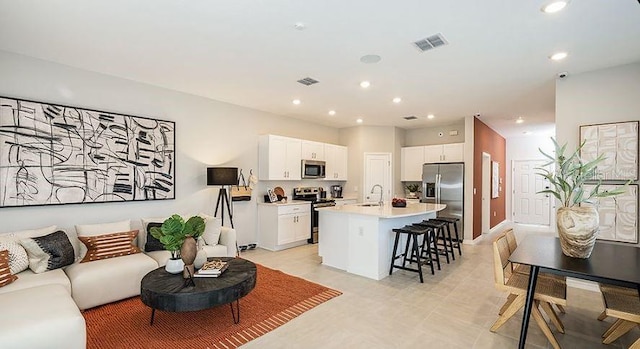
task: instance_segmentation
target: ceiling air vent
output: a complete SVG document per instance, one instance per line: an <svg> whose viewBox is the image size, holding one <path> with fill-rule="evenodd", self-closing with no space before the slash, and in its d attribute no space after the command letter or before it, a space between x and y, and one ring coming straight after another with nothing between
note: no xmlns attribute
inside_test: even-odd
<svg viewBox="0 0 640 349"><path fill-rule="evenodd" d="M402 117L406 120L416 120L417 118L418 117L411 115L413 116L410 116Z"/></svg>
<svg viewBox="0 0 640 349"><path fill-rule="evenodd" d="M448 42L440 32L438 34L419 40L413 43L420 51L424 52L438 47L443 46L448 44Z"/></svg>
<svg viewBox="0 0 640 349"><path fill-rule="evenodd" d="M320 82L312 78L308 77L301 79L297 81L297 82L307 86L309 86L317 83Z"/></svg>

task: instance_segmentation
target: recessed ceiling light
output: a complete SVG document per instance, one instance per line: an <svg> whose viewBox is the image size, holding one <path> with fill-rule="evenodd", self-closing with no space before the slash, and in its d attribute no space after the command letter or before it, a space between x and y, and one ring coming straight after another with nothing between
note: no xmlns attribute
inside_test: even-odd
<svg viewBox="0 0 640 349"><path fill-rule="evenodd" d="M304 23L300 22L296 22L294 25L294 28L298 30L302 30L301 31L305 29L306 27Z"/></svg>
<svg viewBox="0 0 640 349"><path fill-rule="evenodd" d="M331 116L333 116L337 113L336 112L335 110L331 110L327 113Z"/></svg>
<svg viewBox="0 0 640 349"><path fill-rule="evenodd" d="M523 134L526 135L530 135L533 133L530 131L524 131Z"/></svg>
<svg viewBox="0 0 640 349"><path fill-rule="evenodd" d="M362 81L360 84L360 85L362 88L366 88L370 87L370 82L368 81Z"/></svg>
<svg viewBox="0 0 640 349"><path fill-rule="evenodd" d="M551 59L555 61L557 61L565 59L568 55L566 52L558 52L548 57Z"/></svg>
<svg viewBox="0 0 640 349"><path fill-rule="evenodd" d="M392 101L397 104L402 102L402 98L398 97L394 97Z"/></svg>
<svg viewBox="0 0 640 349"><path fill-rule="evenodd" d="M433 119L436 117L432 114L428 114L427 117L429 119Z"/></svg>
<svg viewBox="0 0 640 349"><path fill-rule="evenodd" d="M522 117L518 117L516 120L516 124L517 123L519 124L524 122L524 119Z"/></svg>
<svg viewBox="0 0 640 349"><path fill-rule="evenodd" d="M300 105L301 103L302 102L298 99L295 99L291 102L295 105Z"/></svg>
<svg viewBox="0 0 640 349"><path fill-rule="evenodd" d="M358 123L363 123L363 119L359 118L355 121Z"/></svg>
<svg viewBox="0 0 640 349"><path fill-rule="evenodd" d="M372 64L377 63L381 61L381 56L377 55L369 54L370 55L365 55L360 58L360 61L363 63L368 64Z"/></svg>
<svg viewBox="0 0 640 349"><path fill-rule="evenodd" d="M569 1L554 1L544 5L541 9L542 11L546 13L555 13L560 11L566 7Z"/></svg>

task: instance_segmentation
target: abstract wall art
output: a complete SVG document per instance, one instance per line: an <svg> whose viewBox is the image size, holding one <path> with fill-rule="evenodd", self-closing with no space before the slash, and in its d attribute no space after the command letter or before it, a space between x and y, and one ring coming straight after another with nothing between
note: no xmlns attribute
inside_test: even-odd
<svg viewBox="0 0 640 349"><path fill-rule="evenodd" d="M639 121L631 121L625 122L580 126L580 141L585 143L581 151L581 156L584 161L590 161L597 158L601 154L605 155L605 160L598 165L597 176L603 180L638 180L638 133Z"/></svg>
<svg viewBox="0 0 640 349"><path fill-rule="evenodd" d="M597 238L603 240L633 243L638 243L638 185L632 184L626 187L626 192L618 196L599 198L590 203L595 206L599 214L600 231ZM601 190L612 190L618 187L617 185L601 185ZM592 191L595 185L584 185L586 193Z"/></svg>
<svg viewBox="0 0 640 349"><path fill-rule="evenodd" d="M175 199L175 122L31 101L0 97L0 207L9 207L63 204Z"/></svg>

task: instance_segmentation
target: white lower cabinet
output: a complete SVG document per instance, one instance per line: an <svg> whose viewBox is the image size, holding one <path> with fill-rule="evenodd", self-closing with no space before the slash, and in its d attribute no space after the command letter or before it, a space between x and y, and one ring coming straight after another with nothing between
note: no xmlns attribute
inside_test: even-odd
<svg viewBox="0 0 640 349"><path fill-rule="evenodd" d="M311 208L310 203L303 203L299 204L288 204L284 205L272 204L259 204L258 209L259 222L258 231L258 243L259 247L269 250L276 251L306 244L311 234Z"/></svg>

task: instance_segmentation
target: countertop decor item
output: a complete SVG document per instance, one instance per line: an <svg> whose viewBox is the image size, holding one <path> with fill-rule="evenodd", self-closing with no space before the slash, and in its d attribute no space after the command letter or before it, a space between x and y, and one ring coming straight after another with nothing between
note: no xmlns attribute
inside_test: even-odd
<svg viewBox="0 0 640 349"><path fill-rule="evenodd" d="M408 192L408 197L411 198L416 198L419 191L420 185L416 183L410 183L405 186Z"/></svg>
<svg viewBox="0 0 640 349"><path fill-rule="evenodd" d="M549 181L550 187L537 193L551 194L561 203L557 211L557 227L563 253L569 257L582 258L589 258L593 249L599 229L599 216L597 211L591 203L593 199L618 195L624 193L628 183L621 188L615 188L611 190L601 190L601 180L596 178L597 166L606 159L602 154L593 160L586 162L580 158L580 151L585 144L585 141L572 153L566 155L567 144L561 146L552 138L555 149L555 155L547 154L540 149L541 153L551 161L538 169L540 175ZM587 192L584 187L588 181L597 183ZM549 166L554 166L556 170L551 170Z"/></svg>
<svg viewBox="0 0 640 349"><path fill-rule="evenodd" d="M398 208L406 207L407 205L407 203L405 199L399 198L393 198L392 201L392 206Z"/></svg>
<svg viewBox="0 0 640 349"><path fill-rule="evenodd" d="M186 221L179 215L175 214L164 221L161 227L152 227L151 232L152 236L159 240L167 250L171 252L172 259L182 258L184 263L183 274L184 278L190 278L194 272L194 268L193 264L197 251L195 241L204 232L205 226L205 222L203 218L198 216L193 216ZM165 269L170 272L166 267Z"/></svg>

